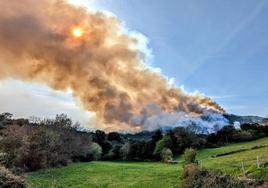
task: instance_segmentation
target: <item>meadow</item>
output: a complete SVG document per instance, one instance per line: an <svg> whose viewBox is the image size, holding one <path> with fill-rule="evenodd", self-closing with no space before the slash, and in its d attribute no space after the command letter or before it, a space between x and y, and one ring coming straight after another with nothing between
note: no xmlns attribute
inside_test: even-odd
<svg viewBox="0 0 268 188"><path fill-rule="evenodd" d="M179 187L180 181L180 177L182 170L182 165L170 165L157 162L107 162L99 161L97 162L83 163L73 164L63 168L41 171L36 173L32 173L28 178L28 181L35 187L41 188L50 187L73 187L78 188L95 187L99 187L103 188L107 187L112 188L122 188L126 187L139 188L162 187Z"/></svg>
<svg viewBox="0 0 268 188"><path fill-rule="evenodd" d="M177 164L166 164L158 162L116 162L100 161L85 163L80 163L72 164L66 167L44 170L28 174L26 176L28 183L37 188L54 187L65 187L86 188L90 187L113 188L124 188L128 187L135 188L156 188L181 187L181 181L180 177L183 169L183 156L181 155L175 158L180 162ZM268 174L267 168L263 167L268 162L268 138L263 138L255 141L232 144L226 146L213 149L202 149L197 152L197 158L201 166L209 169L218 170L237 177L243 176L243 174L252 174L255 178L268 180L267 174ZM233 153L218 157L214 155L224 154L229 152L235 152ZM261 168L257 169L257 156L259 159L259 164ZM242 168L242 162L244 167L244 171Z"/></svg>

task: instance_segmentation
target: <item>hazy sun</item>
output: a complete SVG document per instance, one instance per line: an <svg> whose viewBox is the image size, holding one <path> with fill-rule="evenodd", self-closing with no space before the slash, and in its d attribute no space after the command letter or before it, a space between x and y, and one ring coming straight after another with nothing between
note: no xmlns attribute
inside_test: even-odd
<svg viewBox="0 0 268 188"><path fill-rule="evenodd" d="M74 28L73 28L72 32L73 36L78 38L82 36L83 34L83 32L81 28L76 27Z"/></svg>

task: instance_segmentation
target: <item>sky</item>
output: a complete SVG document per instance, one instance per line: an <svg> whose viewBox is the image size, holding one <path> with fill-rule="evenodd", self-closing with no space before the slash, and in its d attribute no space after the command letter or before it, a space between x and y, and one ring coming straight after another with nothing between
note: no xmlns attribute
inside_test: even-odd
<svg viewBox="0 0 268 188"><path fill-rule="evenodd" d="M177 86L182 87L187 91L192 92L198 91L212 98L230 113L241 115L253 115L266 116L268 112L268 77L267 73L268 67L268 1L264 0L205 0L201 1L195 0L168 0L162 1L148 0L75 0L76 4L83 4L91 9L107 11L119 17L128 29L141 33L148 39L152 57L150 61L150 66L161 70L162 74L173 79ZM0 112L8 111L13 113L17 116L25 117L33 115L38 116L53 116L61 111L67 114L85 124L91 114L80 109L75 100L71 96L71 92L62 92L54 91L43 85L32 84L11 80L0 81Z"/></svg>

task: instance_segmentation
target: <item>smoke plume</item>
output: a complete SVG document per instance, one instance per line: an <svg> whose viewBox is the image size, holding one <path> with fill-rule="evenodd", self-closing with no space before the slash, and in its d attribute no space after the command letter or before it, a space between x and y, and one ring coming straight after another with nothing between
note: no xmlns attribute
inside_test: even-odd
<svg viewBox="0 0 268 188"><path fill-rule="evenodd" d="M179 88L173 86L158 72L152 70L145 64L146 54L138 48L140 41L126 32L118 18L100 12L90 11L84 8L74 6L62 0L0 0L0 8L0 79L12 78L29 82L44 83L53 89L63 91L71 89L74 96L82 107L86 110L94 112L104 128L138 130L148 128L144 125L160 112L166 114L175 114L181 112L190 116L199 116L208 111L223 113L223 109L209 98L200 94L190 95ZM76 37L71 33L74 28L81 28L81 37Z"/></svg>

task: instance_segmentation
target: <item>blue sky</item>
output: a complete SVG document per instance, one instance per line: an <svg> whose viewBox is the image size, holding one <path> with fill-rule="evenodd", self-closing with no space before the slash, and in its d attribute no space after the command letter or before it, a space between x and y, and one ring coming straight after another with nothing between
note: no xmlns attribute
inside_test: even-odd
<svg viewBox="0 0 268 188"><path fill-rule="evenodd" d="M152 67L160 68L163 74L169 78L173 78L178 86L183 86L187 91L192 92L197 90L211 97L230 113L242 115L257 115L264 116L268 114L268 73L268 0L168 0L162 1L158 0L74 0L91 8L109 11L118 16L130 30L134 30L143 34L150 40L149 47L152 51L154 57L151 63ZM76 120L84 122L88 121L89 112L84 112L77 106L69 93L53 91L48 88L49 87L9 80L0 82L0 112L7 111L13 112L18 116L52 116L60 112L68 113ZM10 102L10 98L17 99Z"/></svg>
<svg viewBox="0 0 268 188"><path fill-rule="evenodd" d="M268 114L268 76L267 72L268 68L268 1L264 0L204 0L200 1L196 0L167 0L163 1L149 0L96 0L92 3L95 9L107 10L112 12L125 22L127 27L142 33L149 38L150 42L149 46L153 51L154 58L152 65L161 69L163 74L169 77L175 78L175 82L179 86L183 85L187 91L191 92L197 90L211 96L229 112L244 115L251 114L264 116ZM93 1L82 1L87 4Z"/></svg>

